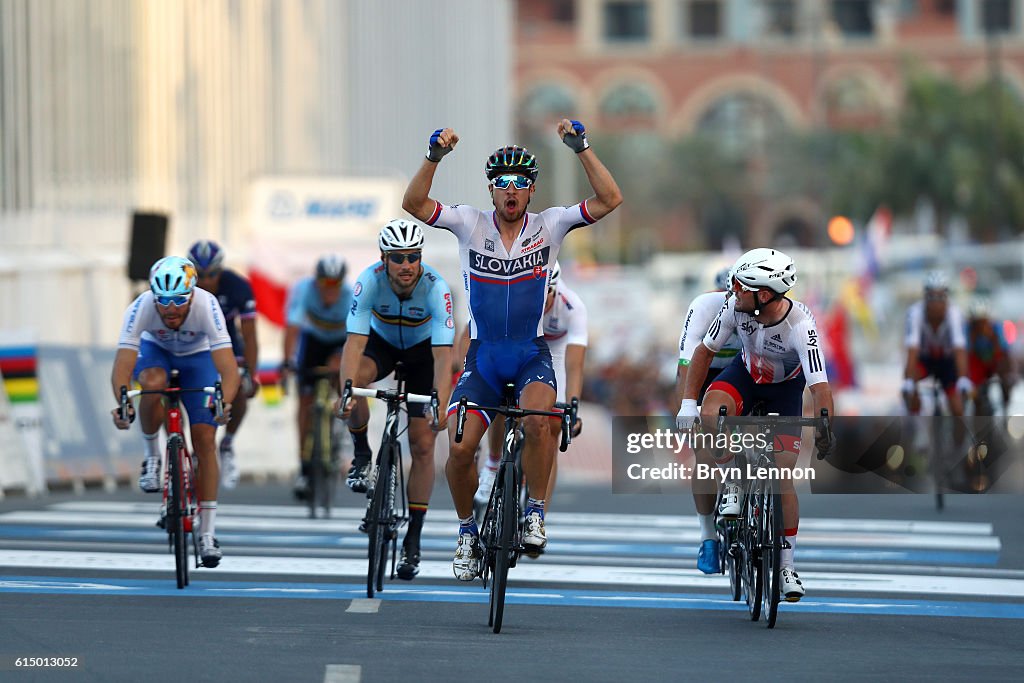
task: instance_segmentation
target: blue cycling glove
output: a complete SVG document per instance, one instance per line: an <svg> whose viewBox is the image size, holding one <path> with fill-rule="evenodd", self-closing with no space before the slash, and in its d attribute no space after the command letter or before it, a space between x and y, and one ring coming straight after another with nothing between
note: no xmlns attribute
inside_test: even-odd
<svg viewBox="0 0 1024 683"><path fill-rule="evenodd" d="M586 134L584 125L579 120L570 120L573 128L573 133L563 135L561 140L577 154L590 147Z"/></svg>
<svg viewBox="0 0 1024 683"><path fill-rule="evenodd" d="M444 129L436 129L430 137L426 158L431 161L437 163L448 153L453 150L451 146L444 146L437 140Z"/></svg>

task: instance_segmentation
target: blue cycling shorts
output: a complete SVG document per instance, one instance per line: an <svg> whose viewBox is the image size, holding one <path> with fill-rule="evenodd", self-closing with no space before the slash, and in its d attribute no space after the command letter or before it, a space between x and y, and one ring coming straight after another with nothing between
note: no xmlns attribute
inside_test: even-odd
<svg viewBox="0 0 1024 683"><path fill-rule="evenodd" d="M469 403L484 406L500 406L504 385L509 382L514 383L517 400L528 383L544 382L557 391L554 369L549 349L542 336L534 339L520 342L484 342L472 340L466 355L465 369L453 391L448 409L449 416L456 411L458 403L462 396L466 396ZM493 411L469 411L477 413L488 427L494 416Z"/></svg>
<svg viewBox="0 0 1024 683"><path fill-rule="evenodd" d="M149 368L158 367L164 369L169 378L171 369L179 370L179 385L186 389L213 386L220 378L213 363L211 353L207 351L184 356L176 356L150 340L142 339L140 349L132 377L137 380L140 373ZM189 392L181 394L181 402L191 424L207 424L216 426L212 410L208 407L210 398L205 393Z"/></svg>

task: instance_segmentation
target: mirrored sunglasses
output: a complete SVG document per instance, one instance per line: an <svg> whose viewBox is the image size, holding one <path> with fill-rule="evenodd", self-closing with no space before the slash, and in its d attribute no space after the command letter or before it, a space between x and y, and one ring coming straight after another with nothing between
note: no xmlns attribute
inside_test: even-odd
<svg viewBox="0 0 1024 683"><path fill-rule="evenodd" d="M497 189L506 189L512 183L516 189L527 189L534 183L529 177L513 174L505 174L494 178L491 182Z"/></svg>
<svg viewBox="0 0 1024 683"><path fill-rule="evenodd" d="M411 263L417 263L421 258L421 253L417 252L413 253L400 253L390 252L388 254L388 258L392 263L399 264L404 264L407 260Z"/></svg>
<svg viewBox="0 0 1024 683"><path fill-rule="evenodd" d="M155 295L154 297L157 304L164 307L168 307L172 306L177 307L182 307L189 303L190 299L190 295Z"/></svg>
<svg viewBox="0 0 1024 683"><path fill-rule="evenodd" d="M756 292L757 289L748 286L736 278L732 278L731 285L731 291L737 294L744 291L751 292Z"/></svg>

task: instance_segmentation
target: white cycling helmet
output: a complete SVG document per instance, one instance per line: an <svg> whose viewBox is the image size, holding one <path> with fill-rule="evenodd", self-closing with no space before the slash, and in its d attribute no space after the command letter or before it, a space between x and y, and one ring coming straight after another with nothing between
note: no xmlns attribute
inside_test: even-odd
<svg viewBox="0 0 1024 683"><path fill-rule="evenodd" d="M924 292L947 292L949 288L949 282L945 273L941 271L932 271L925 277L924 288Z"/></svg>
<svg viewBox="0 0 1024 683"><path fill-rule="evenodd" d="M730 289L732 276L731 273L731 267L724 267L716 273L714 280L714 289L720 291L727 291Z"/></svg>
<svg viewBox="0 0 1024 683"><path fill-rule="evenodd" d="M979 297L972 300L968 307L968 318L974 320L984 320L991 318L991 306L989 300L985 298Z"/></svg>
<svg viewBox="0 0 1024 683"><path fill-rule="evenodd" d="M379 247L381 251L386 252L401 250L417 250L423 248L424 238L422 229L416 222L404 219L393 219L382 228L379 234Z"/></svg>
<svg viewBox="0 0 1024 683"><path fill-rule="evenodd" d="M331 253L323 256L318 260L316 267L316 279L344 280L347 268L345 260L340 255Z"/></svg>
<svg viewBox="0 0 1024 683"><path fill-rule="evenodd" d="M197 274L194 264L188 259L177 256L168 256L159 260L151 267L149 280L150 288L154 295L159 297L176 296L191 296L197 280Z"/></svg>
<svg viewBox="0 0 1024 683"><path fill-rule="evenodd" d="M550 270L550 274L548 282L548 287L553 288L557 285L560 279L561 271L559 263L556 261Z"/></svg>
<svg viewBox="0 0 1024 683"><path fill-rule="evenodd" d="M794 286L797 280L796 270L792 258L777 250L766 248L757 248L747 252L740 257L732 269L732 275L733 279L749 287L757 289L769 289L779 294L784 294Z"/></svg>

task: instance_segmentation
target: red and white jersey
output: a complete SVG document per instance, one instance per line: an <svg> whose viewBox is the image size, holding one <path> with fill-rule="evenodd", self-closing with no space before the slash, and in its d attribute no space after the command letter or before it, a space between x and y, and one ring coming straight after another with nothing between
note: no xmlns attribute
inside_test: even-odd
<svg viewBox="0 0 1024 683"><path fill-rule="evenodd" d="M543 330L544 338L553 356L557 353L564 354L565 347L571 344L587 347L588 339L588 320L586 308L578 295L560 282L556 287L553 305L543 316Z"/></svg>
<svg viewBox="0 0 1024 683"><path fill-rule="evenodd" d="M471 338L491 342L531 340L543 335L542 319L550 270L554 266L562 240L569 231L594 222L587 212L585 202L569 207L553 207L538 213L524 214L522 229L508 250L502 242L493 211L485 211L466 205L449 206L437 203L434 213L426 222L432 226L447 229L458 237L463 281L469 305Z"/></svg>
<svg viewBox="0 0 1024 683"><path fill-rule="evenodd" d="M224 316L216 296L198 287L194 290L189 312L179 329L175 330L166 327L156 308L152 291L145 291L126 310L118 347L139 351L142 338L148 340L177 356L184 356L202 352L232 347Z"/></svg>
<svg viewBox="0 0 1024 683"><path fill-rule="evenodd" d="M733 333L737 334L743 349L744 364L756 384L780 383L799 376L802 371L809 387L827 381L824 358L813 315L805 305L789 298L790 309L779 322L766 326L757 321L752 314L737 312L735 308L736 298L732 296L725 304L704 338L703 343L712 351L718 352Z"/></svg>
<svg viewBox="0 0 1024 683"><path fill-rule="evenodd" d="M556 286L556 290L552 307L544 314L543 321L544 338L549 348L556 377L556 402L566 402L565 392L567 381L565 361L566 348L570 345L588 346L588 320L586 308L577 294L560 282Z"/></svg>
<svg viewBox="0 0 1024 683"><path fill-rule="evenodd" d="M958 307L951 302L947 304L946 316L938 327L932 327L925 319L925 301L918 301L911 305L907 312L905 343L906 348L917 348L921 357L939 358L952 356L955 349L966 349L963 317Z"/></svg>
<svg viewBox="0 0 1024 683"><path fill-rule="evenodd" d="M695 298L688 309L681 332L679 346L680 352L679 357L680 365L688 366L697 347L700 343L726 302L727 293L723 291L715 291L702 294ZM714 355L710 365L711 369L721 369L730 364L742 348L737 336L733 333Z"/></svg>

